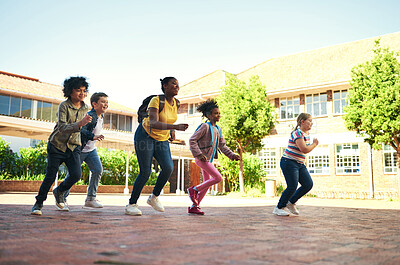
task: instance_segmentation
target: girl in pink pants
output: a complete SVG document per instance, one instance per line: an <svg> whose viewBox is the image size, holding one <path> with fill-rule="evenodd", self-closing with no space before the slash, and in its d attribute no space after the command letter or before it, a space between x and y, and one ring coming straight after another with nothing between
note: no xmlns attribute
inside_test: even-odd
<svg viewBox="0 0 400 265"><path fill-rule="evenodd" d="M193 205L187 209L189 213L202 215L205 213L200 210L199 205L210 187L222 181L222 176L212 163L213 159L218 157L217 148L231 160L239 160L240 156L232 152L227 146L220 129L216 124L220 119L221 115L217 104L214 99L210 99L198 106L197 110L203 113L203 117L207 118L208 122L201 124L189 140L190 145L190 149L195 159L195 162L201 169L203 177L203 183L189 188L188 191L189 196L193 203Z"/></svg>

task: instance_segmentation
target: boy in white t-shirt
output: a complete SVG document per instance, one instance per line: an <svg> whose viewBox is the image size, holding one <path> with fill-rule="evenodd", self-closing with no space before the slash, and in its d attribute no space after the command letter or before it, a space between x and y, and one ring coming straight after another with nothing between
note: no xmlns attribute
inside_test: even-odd
<svg viewBox="0 0 400 265"><path fill-rule="evenodd" d="M91 175L87 192L87 196L85 202L85 207L96 208L103 208L103 206L96 198L96 194L100 179L103 171L102 164L97 152L97 148L95 144L97 140L101 141L105 138L101 133L104 122L104 114L108 108L108 96L102 92L96 92L91 97L90 102L91 100L92 109L87 113L92 117L92 121L83 127L82 130L87 132L81 134L82 149L80 157L81 163L85 162L91 171ZM69 189L65 194L65 202L69 193ZM69 211L67 205L64 209L59 209ZM70 177L68 174L66 178Z"/></svg>

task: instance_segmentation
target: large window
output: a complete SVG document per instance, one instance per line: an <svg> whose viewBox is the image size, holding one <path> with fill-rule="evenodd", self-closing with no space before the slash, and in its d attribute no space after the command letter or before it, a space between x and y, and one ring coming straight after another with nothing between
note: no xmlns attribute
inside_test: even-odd
<svg viewBox="0 0 400 265"><path fill-rule="evenodd" d="M322 146L314 149L307 158L307 167L311 175L312 174L330 175L329 164L329 150L328 146Z"/></svg>
<svg viewBox="0 0 400 265"><path fill-rule="evenodd" d="M347 90L341 90L337 91L334 91L333 94L333 98L334 114L340 114L344 113L343 107L347 105L346 100L347 94Z"/></svg>
<svg viewBox="0 0 400 265"><path fill-rule="evenodd" d="M0 114L7 115L9 115L19 117L32 117L32 100L19 97L15 97L6 95L0 95Z"/></svg>
<svg viewBox="0 0 400 265"><path fill-rule="evenodd" d="M325 93L322 93L318 94L306 95L306 111L314 117L320 116L327 115L327 94Z"/></svg>
<svg viewBox="0 0 400 265"><path fill-rule="evenodd" d="M264 165L264 170L267 174L268 175L274 175L274 177L277 173L277 169L276 171L277 165L276 156L276 152L275 148L266 148L261 151L260 150L259 156L262 160Z"/></svg>
<svg viewBox="0 0 400 265"><path fill-rule="evenodd" d="M32 101L29 99L22 99L21 102L21 116L23 117L27 117L31 118L32 116Z"/></svg>
<svg viewBox="0 0 400 265"><path fill-rule="evenodd" d="M281 119L295 119L300 113L300 99L295 97L296 98L289 97L291 98L281 98L280 101L280 107Z"/></svg>
<svg viewBox="0 0 400 265"><path fill-rule="evenodd" d="M132 117L130 116L123 115L112 113L106 113L104 116L104 123L103 127L107 129L112 129L126 131L131 132L132 130Z"/></svg>
<svg viewBox="0 0 400 265"><path fill-rule="evenodd" d="M360 163L360 154L359 145L357 144L339 144L337 145L336 146L336 174L359 174L361 170Z"/></svg>
<svg viewBox="0 0 400 265"><path fill-rule="evenodd" d="M20 116L21 102L21 98L17 97L11 97L10 114L10 115L19 117Z"/></svg>
<svg viewBox="0 0 400 265"><path fill-rule="evenodd" d="M384 173L397 173L397 153L393 147L389 145L384 145L383 147L383 151L384 169Z"/></svg>

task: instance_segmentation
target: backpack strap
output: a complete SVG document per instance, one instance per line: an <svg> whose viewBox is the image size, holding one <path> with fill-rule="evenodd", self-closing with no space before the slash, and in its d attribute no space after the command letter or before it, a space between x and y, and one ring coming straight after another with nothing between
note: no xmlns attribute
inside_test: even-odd
<svg viewBox="0 0 400 265"><path fill-rule="evenodd" d="M213 151L212 157L210 159L210 163L212 162L215 156L216 152L218 148L219 141L221 136L221 130L219 126L217 124L216 127L218 131L217 140L215 145ZM214 136L212 124L210 122L206 122L210 125L209 126L211 134L211 146L213 145L214 141Z"/></svg>
<svg viewBox="0 0 400 265"><path fill-rule="evenodd" d="M159 97L159 113L162 111L165 105L165 95L163 94L161 94L157 97Z"/></svg>

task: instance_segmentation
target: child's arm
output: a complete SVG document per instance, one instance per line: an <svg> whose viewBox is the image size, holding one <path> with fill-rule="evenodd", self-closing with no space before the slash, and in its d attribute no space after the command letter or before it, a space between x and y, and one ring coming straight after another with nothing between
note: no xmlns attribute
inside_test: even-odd
<svg viewBox="0 0 400 265"><path fill-rule="evenodd" d="M59 105L58 114L58 120L57 122L59 126L59 131L65 133L70 133L79 132L81 128L80 123L81 121L74 122L72 123L68 123L67 119L68 115L68 112L67 105L62 103Z"/></svg>
<svg viewBox="0 0 400 265"><path fill-rule="evenodd" d="M92 116L92 119L88 124L84 125L81 129L81 134L84 135L85 139L93 141L94 140L98 140L93 138L95 137L95 136L91 130L90 132L89 126L92 125L94 129L94 121ZM89 112L88 115L90 115Z"/></svg>
<svg viewBox="0 0 400 265"><path fill-rule="evenodd" d="M192 153L193 157L197 158L203 161L201 158L204 156L198 144L198 140L199 140L205 135L207 130L208 130L208 125L204 123L200 127L190 138L189 141L189 146Z"/></svg>
<svg viewBox="0 0 400 265"><path fill-rule="evenodd" d="M240 160L240 156L236 154L232 151L229 148L226 144L226 142L224 138L221 133L221 135L220 140L218 146L218 147L222 153L226 155L229 159L234 160Z"/></svg>

